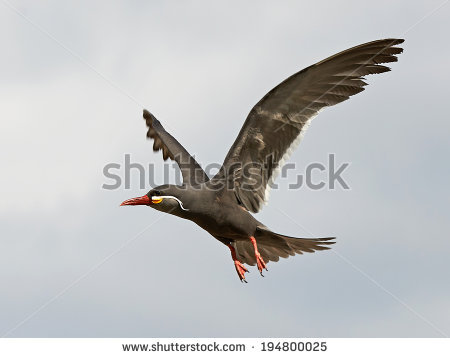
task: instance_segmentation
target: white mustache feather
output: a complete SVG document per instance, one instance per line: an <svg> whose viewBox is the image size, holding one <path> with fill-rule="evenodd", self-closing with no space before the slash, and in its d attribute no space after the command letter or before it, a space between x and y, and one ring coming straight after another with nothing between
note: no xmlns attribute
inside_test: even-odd
<svg viewBox="0 0 450 358"><path fill-rule="evenodd" d="M182 210L187 211L189 211L189 209L184 208L183 203L177 198L173 196L165 195L167 196L152 196L152 199L158 200L161 199L172 199L176 200L179 204Z"/></svg>

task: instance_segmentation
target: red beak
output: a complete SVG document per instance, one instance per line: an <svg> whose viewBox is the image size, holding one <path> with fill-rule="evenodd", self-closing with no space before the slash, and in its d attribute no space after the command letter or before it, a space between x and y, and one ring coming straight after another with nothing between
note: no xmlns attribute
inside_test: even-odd
<svg viewBox="0 0 450 358"><path fill-rule="evenodd" d="M141 197L138 197L126 200L127 201L122 202L120 206L131 205L150 205L151 203L151 202L150 198L146 195L145 195Z"/></svg>

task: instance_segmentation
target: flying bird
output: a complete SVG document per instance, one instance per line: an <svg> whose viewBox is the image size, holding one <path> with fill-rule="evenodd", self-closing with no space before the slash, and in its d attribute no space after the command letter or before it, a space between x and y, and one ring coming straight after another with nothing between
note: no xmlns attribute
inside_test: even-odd
<svg viewBox="0 0 450 358"><path fill-rule="evenodd" d="M250 214L258 212L267 198L269 187L286 158L300 141L313 118L324 108L337 104L362 91L367 84L364 76L391 71L383 63L395 62L403 49L396 45L403 43L404 39L384 39L365 43L338 53L300 71L285 80L266 94L251 110L234 143L228 153L219 172L211 179L196 161L178 141L166 131L159 121L145 109L143 115L148 127L147 137L153 140L153 150L162 152L163 160L172 159L178 164L183 178L183 185L164 185L151 189L146 195L124 201L121 205L144 205L194 222L228 247L237 273L241 281L247 282L245 276L248 270L244 265L256 266L261 274L267 269L267 263L298 254L329 249L328 245L333 244L335 237L313 238L300 238L290 237L273 232Z"/></svg>

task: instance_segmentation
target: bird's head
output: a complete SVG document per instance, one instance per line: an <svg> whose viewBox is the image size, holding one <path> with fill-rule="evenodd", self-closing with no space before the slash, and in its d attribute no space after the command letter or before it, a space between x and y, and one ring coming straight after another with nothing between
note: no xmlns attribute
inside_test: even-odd
<svg viewBox="0 0 450 358"><path fill-rule="evenodd" d="M185 211L189 211L189 209L182 200L182 195L184 188L173 185L163 185L150 190L147 194L143 196L130 199L127 200L122 203L121 206L130 205L144 205L149 206L157 210L176 215Z"/></svg>

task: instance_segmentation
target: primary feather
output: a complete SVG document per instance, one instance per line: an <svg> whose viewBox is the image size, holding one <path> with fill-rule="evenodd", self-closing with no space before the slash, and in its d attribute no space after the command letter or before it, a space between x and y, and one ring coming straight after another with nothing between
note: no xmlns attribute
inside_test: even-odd
<svg viewBox="0 0 450 358"><path fill-rule="evenodd" d="M238 136L229 151L219 172L214 180L226 180L234 191L238 203L252 212L258 212L267 198L270 185L285 159L300 141L311 121L322 109L339 103L364 90L365 82L364 76L386 72L391 70L380 63L395 62L402 49L394 46L403 43L403 39L386 39L369 42L343 51L304 69L288 78L265 95L251 110Z"/></svg>

